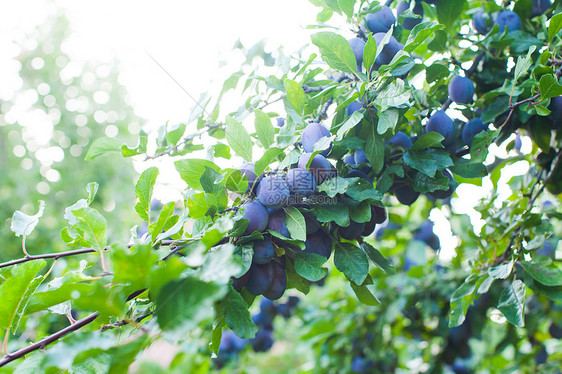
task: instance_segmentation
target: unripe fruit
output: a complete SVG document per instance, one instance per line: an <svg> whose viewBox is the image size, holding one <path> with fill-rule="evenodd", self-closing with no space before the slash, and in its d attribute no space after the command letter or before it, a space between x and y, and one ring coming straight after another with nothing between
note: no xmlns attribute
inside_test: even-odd
<svg viewBox="0 0 562 374"><path fill-rule="evenodd" d="M471 80L468 78L457 75L452 78L449 83L448 88L449 97L456 103L468 104L472 101L474 93L474 86Z"/></svg>
<svg viewBox="0 0 562 374"><path fill-rule="evenodd" d="M245 230L244 235L248 235L255 231L259 231L260 232L264 231L268 224L269 216L267 209L257 200L254 200L249 202L242 205L243 213L242 219L248 219L249 221L248 225Z"/></svg>
<svg viewBox="0 0 562 374"><path fill-rule="evenodd" d="M383 5L381 9L374 13L370 13L366 15L365 20L366 27L373 33L385 33L396 23L396 19L391 9L387 6Z"/></svg>
<svg viewBox="0 0 562 374"><path fill-rule="evenodd" d="M453 141L454 127L452 119L443 111L439 110L431 116L426 126L426 131L428 132L432 131L436 132L440 134L444 137L443 143L447 144Z"/></svg>
<svg viewBox="0 0 562 374"><path fill-rule="evenodd" d="M303 148L307 153L312 153L314 150L314 145L322 138L331 136L330 131L322 125L318 123L313 123L308 124L305 128L302 133L302 140L301 140ZM319 153L325 156L329 153L330 149L327 149Z"/></svg>

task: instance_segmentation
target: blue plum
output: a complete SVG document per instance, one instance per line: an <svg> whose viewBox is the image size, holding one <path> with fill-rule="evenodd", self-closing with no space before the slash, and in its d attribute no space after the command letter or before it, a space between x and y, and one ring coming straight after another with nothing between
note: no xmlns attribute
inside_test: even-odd
<svg viewBox="0 0 562 374"><path fill-rule="evenodd" d="M423 15L424 13L422 4L416 1L413 9L413 13L420 16L420 18L408 17L404 18L402 25L403 28L407 30L411 30L422 21ZM403 1L398 4L397 9L397 14L399 15L405 11L410 8L410 1Z"/></svg>
<svg viewBox="0 0 562 374"><path fill-rule="evenodd" d="M277 209L269 214L269 221L267 227L267 229L277 232L285 237L290 238L290 234L287 228L286 223L286 218L284 210L280 209Z"/></svg>
<svg viewBox="0 0 562 374"><path fill-rule="evenodd" d="M553 322L550 326L548 331L552 337L558 339L562 339L562 327L559 325Z"/></svg>
<svg viewBox="0 0 562 374"><path fill-rule="evenodd" d="M257 196L259 201L267 208L279 208L287 204L290 196L290 191L284 177L272 175L266 177L261 181Z"/></svg>
<svg viewBox="0 0 562 374"><path fill-rule="evenodd" d="M535 251L536 254L552 258L555 258L556 254L556 245L551 242L547 241L543 242L543 246Z"/></svg>
<svg viewBox="0 0 562 374"><path fill-rule="evenodd" d="M273 316L270 315L261 311L257 314L253 316L252 317L253 322L261 329L272 331L273 329ZM262 300L265 300L270 301L270 300L265 298Z"/></svg>
<svg viewBox="0 0 562 374"><path fill-rule="evenodd" d="M373 183L373 181L367 174L362 171L357 169L353 169L347 174L347 178L353 178L357 177L362 178L369 182L369 183Z"/></svg>
<svg viewBox="0 0 562 374"><path fill-rule="evenodd" d="M246 176L248 182L248 186L246 192L247 193L251 192L250 191L254 192L257 187L257 185L256 180L257 178L255 172L255 167L254 163L247 162L242 164L239 168L240 171L242 175Z"/></svg>
<svg viewBox="0 0 562 374"><path fill-rule="evenodd" d="M472 24L476 32L483 35L487 34L491 27L493 22L489 14L484 11L485 10L480 9L473 15Z"/></svg>
<svg viewBox="0 0 562 374"><path fill-rule="evenodd" d="M411 139L405 134L403 132L399 131L393 137L389 139L387 143L390 144L407 149L411 148L413 144Z"/></svg>
<svg viewBox="0 0 562 374"><path fill-rule="evenodd" d="M378 240L382 239L384 237L385 233L394 230L399 230L401 226L397 224L392 222L388 222L387 224L379 228L376 232L375 238Z"/></svg>
<svg viewBox="0 0 562 374"><path fill-rule="evenodd" d="M330 257L332 250L332 242L330 238L327 234L320 230L313 234L307 235L307 238L305 242L305 248L304 252L309 253L314 253L322 256L327 259Z"/></svg>
<svg viewBox="0 0 562 374"><path fill-rule="evenodd" d="M260 264L252 263L251 267L250 267L248 280L245 286L249 293L255 296L262 294L268 289L272 282L273 278L273 261L264 264Z"/></svg>
<svg viewBox="0 0 562 374"><path fill-rule="evenodd" d="M356 165L355 159L353 154L348 154L344 156L343 161L348 165L352 167Z"/></svg>
<svg viewBox="0 0 562 374"><path fill-rule="evenodd" d="M275 261L272 261L273 276L271 283L266 291L263 292L263 296L271 300L276 300L283 296L287 286L287 277L284 268L280 264Z"/></svg>
<svg viewBox="0 0 562 374"><path fill-rule="evenodd" d="M308 168L310 172L314 177L317 186L321 185L325 180L330 179L336 176L336 171L330 162L321 154L316 154L312 159ZM298 167L303 169L307 169L306 166L312 154L310 153L305 153L300 156L298 163Z"/></svg>
<svg viewBox="0 0 562 374"><path fill-rule="evenodd" d="M547 11L550 7L552 4L551 0L533 0L532 3L532 8L531 17L535 17L541 15Z"/></svg>
<svg viewBox="0 0 562 374"><path fill-rule="evenodd" d="M381 206L373 205L371 208L371 215L374 220L375 223L380 224L384 223L387 219L387 213L385 208Z"/></svg>
<svg viewBox="0 0 562 374"><path fill-rule="evenodd" d="M356 148L354 155L354 159L357 164L366 163L368 163L369 162L366 155L364 150L361 148L357 149Z"/></svg>
<svg viewBox="0 0 562 374"><path fill-rule="evenodd" d="M451 79L449 83L448 88L449 97L456 103L467 104L471 102L473 98L474 92L474 86L471 80L468 78L457 75Z"/></svg>
<svg viewBox="0 0 562 374"><path fill-rule="evenodd" d="M554 126L554 128L559 129L562 127L562 96L557 96L553 98L552 97L551 102L549 108L551 111L551 116Z"/></svg>
<svg viewBox="0 0 562 374"><path fill-rule="evenodd" d="M443 111L439 110L430 117L428 122L426 126L426 131L428 132L432 131L436 132L440 134L444 137L443 143L446 144L451 143L454 139L453 140L454 131L454 127L452 119Z"/></svg>
<svg viewBox="0 0 562 374"><path fill-rule="evenodd" d="M243 213L242 219L248 219L249 221L248 225L244 233L246 235L250 234L255 231L263 232L267 226L269 217L269 215L267 210L258 200L254 200L249 202L242 205Z"/></svg>
<svg viewBox="0 0 562 374"><path fill-rule="evenodd" d="M246 284L249 277L249 272L246 272L245 274L240 277L236 278L234 277L232 278L233 282L232 285L235 290L240 291Z"/></svg>
<svg viewBox="0 0 562 374"><path fill-rule="evenodd" d="M405 47L400 43L392 36L391 36L387 44L385 45L373 64L373 69L377 70L383 65L388 65L392 60L397 53ZM386 34L384 33L375 33L374 37L377 47L380 48L382 41Z"/></svg>
<svg viewBox="0 0 562 374"><path fill-rule="evenodd" d="M367 28L373 33L385 33L396 23L396 19L391 9L387 6L383 5L381 9L376 12L367 14L365 18L365 23Z"/></svg>
<svg viewBox="0 0 562 374"><path fill-rule="evenodd" d="M416 239L424 242L434 250L438 250L440 248L440 244L439 237L434 233L433 229L434 225L431 221L427 220L420 227L414 235L414 239Z"/></svg>
<svg viewBox="0 0 562 374"><path fill-rule="evenodd" d="M316 183L314 177L310 172L303 168L298 168L298 167L288 171L286 177L286 181L290 191L298 195L305 196L310 196L315 192L316 188Z"/></svg>
<svg viewBox="0 0 562 374"><path fill-rule="evenodd" d="M395 187L394 192L395 196L401 204L408 205L412 205L419 197L420 193L414 190L410 185L406 184L399 184Z"/></svg>
<svg viewBox="0 0 562 374"><path fill-rule="evenodd" d="M272 336L272 332L268 330L258 330L255 336L251 341L254 352L265 352L272 348L274 342Z"/></svg>
<svg viewBox="0 0 562 374"><path fill-rule="evenodd" d="M355 101L353 102L351 102L346 108L346 112L347 116L351 116L355 111L361 110L363 109L363 105L361 102Z"/></svg>
<svg viewBox="0 0 562 374"><path fill-rule="evenodd" d="M227 330L222 333L219 349L219 352L222 353L236 352L240 351L245 348L247 344L246 340L241 338L236 335L231 330Z"/></svg>
<svg viewBox="0 0 562 374"><path fill-rule="evenodd" d="M463 141L465 145L471 146L474 136L479 133L488 129L488 126L482 122L481 118L476 118L471 120L463 126L461 132L461 136Z"/></svg>
<svg viewBox="0 0 562 374"><path fill-rule="evenodd" d="M276 119L276 123L277 127L283 127L285 124L285 119L283 117L279 117Z"/></svg>
<svg viewBox="0 0 562 374"><path fill-rule="evenodd" d="M355 239L360 236L364 228L365 224L363 223L359 223L352 220L350 220L350 224L348 226L344 227L339 227L338 232L341 237L346 239L351 240Z"/></svg>
<svg viewBox="0 0 562 374"><path fill-rule="evenodd" d="M498 13L496 17L495 22L499 27L502 33L506 28L510 31L521 30L521 22L520 18L517 13L510 10L503 10Z"/></svg>
<svg viewBox="0 0 562 374"><path fill-rule="evenodd" d="M312 122L307 125L303 131L301 140L304 151L311 154L314 150L314 145L322 138L331 136L330 132L327 128L322 125L318 123ZM321 152L322 155L325 156L329 153L331 147Z"/></svg>
<svg viewBox="0 0 562 374"><path fill-rule="evenodd" d="M275 247L272 242L270 236L264 236L264 240L255 240L253 243L253 262L260 264L264 264L270 262L275 256Z"/></svg>
<svg viewBox="0 0 562 374"><path fill-rule="evenodd" d="M321 226L321 223L319 222L315 216L310 213L305 212L303 215L305 219L306 229L307 236L308 235L312 234L317 233Z"/></svg>
<svg viewBox="0 0 562 374"><path fill-rule="evenodd" d="M366 44L367 43L363 40L359 38L352 38L348 40L348 41L354 53L357 63L357 71L361 71L362 64L363 62L364 48Z"/></svg>

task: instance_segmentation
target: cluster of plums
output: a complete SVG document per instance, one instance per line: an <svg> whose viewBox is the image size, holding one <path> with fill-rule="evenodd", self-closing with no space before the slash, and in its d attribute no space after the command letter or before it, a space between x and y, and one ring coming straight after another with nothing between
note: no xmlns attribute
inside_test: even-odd
<svg viewBox="0 0 562 374"><path fill-rule="evenodd" d="M484 10L480 9L473 16L472 23L474 30L478 33L483 35L489 32L493 25L498 25L501 32L508 30L508 32L522 29L521 28L521 20L518 14L510 10L503 10L493 15L488 14ZM545 13L552 5L552 0L532 0L531 18L539 16Z"/></svg>
<svg viewBox="0 0 562 374"><path fill-rule="evenodd" d="M292 315L294 309L299 302L299 298L291 295L285 303L276 302L263 298L260 304L260 311L252 317L254 323L258 326L258 330L254 338L250 340L240 338L230 330L225 330L222 335L218 355L214 361L215 366L220 367L224 366L227 362L238 357L239 352L243 350L246 346L251 345L254 352L265 352L271 349L274 343L273 334L273 321L278 314L287 319Z"/></svg>

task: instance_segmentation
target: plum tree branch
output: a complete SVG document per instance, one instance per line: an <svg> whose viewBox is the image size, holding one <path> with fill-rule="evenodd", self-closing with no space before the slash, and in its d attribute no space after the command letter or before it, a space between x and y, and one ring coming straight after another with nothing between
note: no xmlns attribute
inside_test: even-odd
<svg viewBox="0 0 562 374"><path fill-rule="evenodd" d="M13 353L7 355L0 359L0 367L1 367L34 351L41 349L50 344L58 340L68 334L78 330L94 321L99 315L98 312L94 312L86 317L51 335L39 341L17 351Z"/></svg>
<svg viewBox="0 0 562 374"><path fill-rule="evenodd" d="M96 252L98 250L91 248L81 248L81 249L62 252L58 252L42 254L38 255L30 255L17 259L2 263L0 263L0 268L2 268L40 259L52 259L56 260L60 258ZM170 240L161 241L161 245L168 246L174 245L178 241ZM130 247L133 245L129 244L126 246ZM109 250L109 247L106 247L105 250Z"/></svg>

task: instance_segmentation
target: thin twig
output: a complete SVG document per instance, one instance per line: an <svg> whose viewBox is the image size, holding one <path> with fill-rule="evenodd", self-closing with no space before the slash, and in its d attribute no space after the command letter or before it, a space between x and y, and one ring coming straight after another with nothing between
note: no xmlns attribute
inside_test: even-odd
<svg viewBox="0 0 562 374"><path fill-rule="evenodd" d="M0 361L0 367L1 367L32 352L43 348L49 344L54 342L58 340L64 336L77 330L91 323L99 316L98 312L94 312L88 316L49 336L37 342L15 352L7 355L3 357Z"/></svg>

